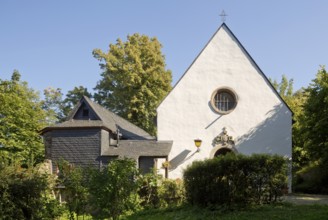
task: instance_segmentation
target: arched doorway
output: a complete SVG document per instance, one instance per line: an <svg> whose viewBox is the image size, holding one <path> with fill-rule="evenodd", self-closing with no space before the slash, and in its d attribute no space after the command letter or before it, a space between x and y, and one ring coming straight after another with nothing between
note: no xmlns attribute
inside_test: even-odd
<svg viewBox="0 0 328 220"><path fill-rule="evenodd" d="M233 152L231 149L227 148L221 148L219 149L215 152L214 157L217 157L227 155L225 154Z"/></svg>
<svg viewBox="0 0 328 220"><path fill-rule="evenodd" d="M232 136L229 136L225 127L224 127L222 132L213 139L212 144L213 148L210 153L210 158L212 158L225 155L228 153L238 153L237 149L235 147L235 143Z"/></svg>
<svg viewBox="0 0 328 220"><path fill-rule="evenodd" d="M232 145L226 145L224 146L220 144L219 144L213 148L210 153L209 158L212 158L220 156L225 155L228 153L233 153L237 154L238 152L236 148Z"/></svg>

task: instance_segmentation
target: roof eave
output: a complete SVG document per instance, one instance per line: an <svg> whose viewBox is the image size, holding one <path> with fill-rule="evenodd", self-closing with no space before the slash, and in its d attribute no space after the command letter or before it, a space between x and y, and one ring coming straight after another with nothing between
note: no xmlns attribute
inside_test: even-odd
<svg viewBox="0 0 328 220"><path fill-rule="evenodd" d="M39 131L39 134L42 135L47 132L55 130L70 130L74 129L78 130L89 129L96 129L96 128L108 131L114 133L112 130L105 126L69 126L65 127L55 126L49 126L51 127L47 127Z"/></svg>

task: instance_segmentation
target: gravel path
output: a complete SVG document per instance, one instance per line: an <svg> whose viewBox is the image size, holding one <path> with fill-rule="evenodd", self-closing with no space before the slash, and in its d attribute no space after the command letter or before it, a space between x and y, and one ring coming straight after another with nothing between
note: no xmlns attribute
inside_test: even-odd
<svg viewBox="0 0 328 220"><path fill-rule="evenodd" d="M312 205L313 204L321 204L328 205L328 195L322 195L304 194L291 194L283 197L283 200L287 202L290 202L296 204Z"/></svg>

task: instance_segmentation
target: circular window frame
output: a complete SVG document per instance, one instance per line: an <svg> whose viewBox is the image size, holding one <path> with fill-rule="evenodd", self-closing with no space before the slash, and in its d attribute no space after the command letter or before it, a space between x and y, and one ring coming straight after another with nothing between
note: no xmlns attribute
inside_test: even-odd
<svg viewBox="0 0 328 220"><path fill-rule="evenodd" d="M211 102L210 100L211 106L215 112L221 114L221 115L225 115L231 113L236 107L238 103L238 97L234 90L228 87L220 87L213 92L211 96ZM231 109L227 111L223 111L217 108L215 104L215 97L218 92L225 92L231 95L235 100L235 105Z"/></svg>

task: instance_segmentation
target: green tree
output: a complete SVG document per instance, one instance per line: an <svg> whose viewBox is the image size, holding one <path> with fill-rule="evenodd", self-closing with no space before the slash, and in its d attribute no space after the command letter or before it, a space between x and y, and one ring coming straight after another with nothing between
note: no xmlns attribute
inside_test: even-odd
<svg viewBox="0 0 328 220"><path fill-rule="evenodd" d="M43 128L45 124L46 114L41 105L38 94L33 89L29 88L27 82L20 81L20 75L18 71L14 71L11 80L4 80L0 79L0 157L2 161L8 159L12 161L17 161L22 164L31 165L42 160L44 152L42 140L39 134L39 130Z"/></svg>
<svg viewBox="0 0 328 220"><path fill-rule="evenodd" d="M300 115L299 125L297 131L300 137L298 139L301 147L299 152L293 152L297 153L301 153L305 152L306 157L300 167L301 168L296 174L296 184L294 188L298 191L310 193L328 193L328 169L327 171L328 163L328 135L327 131L328 123L328 74L324 66L321 66L317 73L316 77L304 92L305 101L303 101L303 111Z"/></svg>
<svg viewBox="0 0 328 220"><path fill-rule="evenodd" d="M287 80L289 79L285 76L287 75L282 75L282 78L279 84L276 80L269 79L269 80L272 84L279 94L284 100L288 105L291 100L293 95L293 79Z"/></svg>
<svg viewBox="0 0 328 220"><path fill-rule="evenodd" d="M44 90L44 99L42 102L42 107L47 113L47 123L48 125L52 125L62 120L63 120L64 116L63 111L63 99L62 101L63 94L60 88L56 88L49 87L45 89Z"/></svg>
<svg viewBox="0 0 328 220"><path fill-rule="evenodd" d="M107 167L105 167L101 170L95 170L92 174L90 179L89 192L91 196L91 205L95 211L92 214L98 219L112 218L114 220L118 219L120 215L127 211L131 210L135 210L138 205L138 197L137 193L138 187L137 181L135 179L138 174L135 161L131 159L118 159L110 162Z"/></svg>
<svg viewBox="0 0 328 220"><path fill-rule="evenodd" d="M303 106L307 99L307 91L303 88L299 90L294 93L293 90L293 79L288 80L288 78L283 74L281 80L279 83L275 80L274 81L270 80L272 84L279 94L289 106L293 112L293 125L292 129L293 129L292 135L293 139L293 170L296 171L309 162L309 156L307 151L304 146L305 138L302 129L302 124L304 123Z"/></svg>
<svg viewBox="0 0 328 220"><path fill-rule="evenodd" d="M303 131L306 138L305 145L311 157L312 161L319 160L323 163L324 162L328 164L328 134L327 130L328 126L328 74L324 66L321 66L315 78L310 85L306 90L308 97L304 105L304 124Z"/></svg>
<svg viewBox="0 0 328 220"><path fill-rule="evenodd" d="M171 84L172 78L171 71L166 69L165 59L161 52L162 46L156 38L150 38L144 35L135 34L126 36L128 41L124 42L119 38L115 44L110 44L108 52L106 54L99 49L93 51L93 56L101 62L100 66L103 71L101 75L102 79L97 84L95 88L96 92L94 96L95 100L99 103L145 130L154 135L156 132L154 121L156 114L156 109L158 105L171 89Z"/></svg>
<svg viewBox="0 0 328 220"><path fill-rule="evenodd" d="M88 96L86 97L92 98L92 94L89 92L88 92L87 88L83 87L84 86L80 86L78 87L74 87L74 89L67 92L66 97L63 101L63 114L66 118L70 112L73 108L79 101L83 96Z"/></svg>
<svg viewBox="0 0 328 220"><path fill-rule="evenodd" d="M65 186L64 194L66 199L65 202L67 208L69 212L69 219L74 220L74 212L77 216L85 214L86 210L88 194L88 190L86 186L84 175L82 168L73 166L66 161L62 160L58 163L59 171L60 169L59 175L57 180L58 184Z"/></svg>
<svg viewBox="0 0 328 220"><path fill-rule="evenodd" d="M42 102L42 106L45 111L46 109L47 115L47 123L50 125L60 122L64 121L65 119L73 108L83 96L86 96L90 98L92 97L92 94L88 92L87 88L83 87L84 86L80 86L78 87L74 87L74 89L68 91L64 99L63 98L63 94L61 89L59 88L54 88L50 87L44 90L44 99Z"/></svg>
<svg viewBox="0 0 328 220"><path fill-rule="evenodd" d="M303 107L305 103L307 100L308 95L304 88L302 88L294 93L292 97L289 100L288 106L292 109L293 113L293 125L292 129L293 145L293 171L297 171L309 162L309 156L304 144L306 140L302 127L304 123L304 114Z"/></svg>

